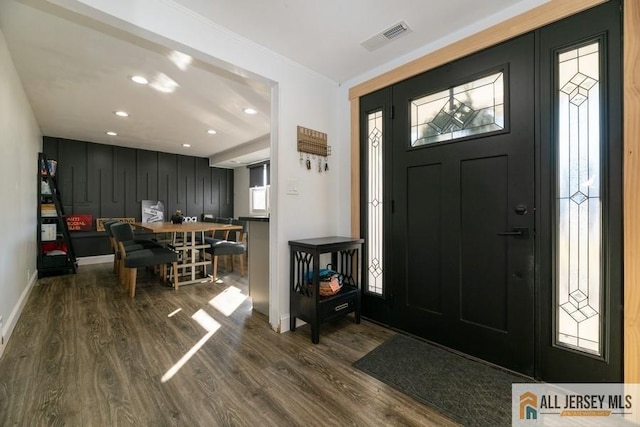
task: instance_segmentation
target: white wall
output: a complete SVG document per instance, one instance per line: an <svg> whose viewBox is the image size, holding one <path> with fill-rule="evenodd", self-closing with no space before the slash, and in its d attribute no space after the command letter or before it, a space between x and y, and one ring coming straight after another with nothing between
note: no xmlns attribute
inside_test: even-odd
<svg viewBox="0 0 640 427"><path fill-rule="evenodd" d="M334 235L349 222L348 207L340 212L335 203L337 193L346 189L339 184L340 169L337 165L327 173L309 172L299 164L296 142L296 132L299 125L327 133L329 142L333 147L333 159L349 156L348 141L337 141L338 126L335 108L338 91L337 84L257 44L242 38L169 0L132 0L124 2L108 0L49 0L54 3L175 49L180 49L189 54L233 71L239 68L261 77L272 84L271 175L272 208L270 225L271 247L270 323L277 329L288 330L289 294L289 240ZM284 184L288 178L298 179L299 195L285 195Z"/></svg>
<svg viewBox="0 0 640 427"><path fill-rule="evenodd" d="M0 356L13 329L36 278L37 167L37 155L42 145L42 137L5 42L4 35L0 31L0 219L3 237L0 247L0 315L3 319L0 335L4 338L4 344L0 344Z"/></svg>

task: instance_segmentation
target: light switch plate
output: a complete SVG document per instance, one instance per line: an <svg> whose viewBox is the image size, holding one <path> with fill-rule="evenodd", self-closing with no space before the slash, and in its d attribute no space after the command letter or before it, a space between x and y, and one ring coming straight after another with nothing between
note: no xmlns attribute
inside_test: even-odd
<svg viewBox="0 0 640 427"><path fill-rule="evenodd" d="M299 194L298 185L298 179L296 178L287 178L286 183L286 194L291 195L297 195Z"/></svg>

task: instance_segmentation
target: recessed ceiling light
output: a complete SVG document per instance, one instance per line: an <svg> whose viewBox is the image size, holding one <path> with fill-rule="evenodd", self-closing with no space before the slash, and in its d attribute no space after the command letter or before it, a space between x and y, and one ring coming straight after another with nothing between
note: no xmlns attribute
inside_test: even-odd
<svg viewBox="0 0 640 427"><path fill-rule="evenodd" d="M191 144L188 144L186 143L181 145L186 148L192 147L191 146Z"/></svg>
<svg viewBox="0 0 640 427"><path fill-rule="evenodd" d="M107 131L106 134L110 136L116 136L119 135L115 132L111 131Z"/></svg>
<svg viewBox="0 0 640 427"><path fill-rule="evenodd" d="M248 114L252 115L257 114L257 110L256 110L252 108L245 108L243 111L247 114Z"/></svg>
<svg viewBox="0 0 640 427"><path fill-rule="evenodd" d="M123 111L118 111L114 112L114 114L120 117L127 117L130 115L127 112Z"/></svg>
<svg viewBox="0 0 640 427"><path fill-rule="evenodd" d="M145 77L136 75L131 77L131 80L139 84L148 84L148 80Z"/></svg>
<svg viewBox="0 0 640 427"><path fill-rule="evenodd" d="M207 133L212 135L217 134L217 131L213 130L214 129L211 129L207 130Z"/></svg>

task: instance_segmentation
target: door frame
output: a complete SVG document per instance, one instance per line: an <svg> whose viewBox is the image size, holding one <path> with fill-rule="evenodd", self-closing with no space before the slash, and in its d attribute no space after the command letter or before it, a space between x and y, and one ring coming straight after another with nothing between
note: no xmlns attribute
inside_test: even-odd
<svg viewBox="0 0 640 427"><path fill-rule="evenodd" d="M624 0L623 35L623 107L625 113L623 117L623 221L624 251L623 255L624 269L623 273L624 311L623 327L624 341L624 381L628 383L640 383L640 267L636 266L640 251L640 217L636 214L640 208L640 158L631 154L640 152L640 41L640 4L635 0ZM360 235L360 123L360 97L475 52L603 3L608 0L575 0L571 2L552 0L547 3L410 62L374 78L352 87L349 91L349 99L351 107L351 232L355 237Z"/></svg>

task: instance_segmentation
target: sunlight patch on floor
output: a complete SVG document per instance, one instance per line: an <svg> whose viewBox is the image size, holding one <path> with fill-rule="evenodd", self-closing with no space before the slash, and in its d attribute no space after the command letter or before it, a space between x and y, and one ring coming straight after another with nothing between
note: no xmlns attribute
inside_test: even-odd
<svg viewBox="0 0 640 427"><path fill-rule="evenodd" d="M230 286L215 297L208 303L221 313L228 317L249 297L242 293L240 289L234 286Z"/></svg>
<svg viewBox="0 0 640 427"><path fill-rule="evenodd" d="M182 310L182 308L179 308L175 310L168 315L168 317L172 317Z"/></svg>
<svg viewBox="0 0 640 427"><path fill-rule="evenodd" d="M205 311L202 309L200 309L191 317L197 322L208 332L215 332L222 326L218 322Z"/></svg>
<svg viewBox="0 0 640 427"><path fill-rule="evenodd" d="M198 322L207 332L185 355L165 373L161 379L162 383L169 381L190 359L209 339L221 326L220 324L207 313L204 310L200 309L191 318Z"/></svg>

